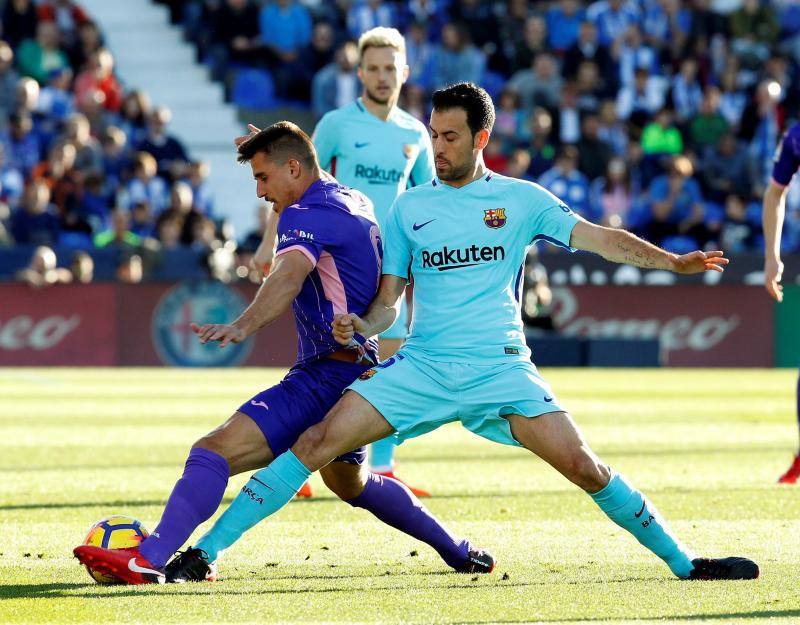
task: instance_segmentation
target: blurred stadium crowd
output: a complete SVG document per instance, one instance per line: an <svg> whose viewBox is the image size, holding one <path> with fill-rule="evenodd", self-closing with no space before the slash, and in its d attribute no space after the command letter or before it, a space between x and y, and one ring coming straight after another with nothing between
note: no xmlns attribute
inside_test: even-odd
<svg viewBox="0 0 800 625"><path fill-rule="evenodd" d="M168 134L170 110L152 105L145 92L124 89L114 72L114 57L105 46L100 28L79 4L66 0L35 2L28 0L7 0L2 8L2 38L0 48L0 248L16 245L37 245L29 267L17 275L30 284L70 280L70 273L79 281L92 280L92 258L83 251L114 248L123 253L116 256L118 279L136 282L142 278L142 256L184 246L203 251L222 246L218 225L213 220L213 204L207 184L208 165L191 160L180 140ZM56 271L55 246L76 251L71 263L72 271Z"/></svg>
<svg viewBox="0 0 800 625"><path fill-rule="evenodd" d="M406 35L411 73L400 105L425 122L432 90L454 81L471 80L490 90L498 108L497 123L486 157L490 169L543 184L590 220L628 228L676 252L720 246L730 254L761 251L760 202L780 133L800 111L800 4L790 0L601 0L594 1L364 0L163 0L216 79L225 83L229 97L244 110L290 106L319 116L358 97L356 37L375 25L396 26ZM208 165L192 160L179 140L168 133L169 110L150 104L146 93L122 88L99 28L79 5L69 0L6 0L3 6L0 57L0 247L23 244L86 250L113 248L127 251L126 261L139 252L181 249L233 252L237 244L215 210L207 185ZM783 242L786 253L800 252L800 193L791 190ZM240 251L253 250L261 234L257 230L238 242ZM120 280L132 272L121 265Z"/></svg>

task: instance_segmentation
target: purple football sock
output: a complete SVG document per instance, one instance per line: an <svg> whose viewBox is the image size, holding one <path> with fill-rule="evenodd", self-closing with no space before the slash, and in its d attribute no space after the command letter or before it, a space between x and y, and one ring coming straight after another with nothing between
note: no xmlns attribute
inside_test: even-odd
<svg viewBox="0 0 800 625"><path fill-rule="evenodd" d="M140 552L154 566L163 567L167 561L186 541L195 529L215 512L221 502L229 476L229 466L225 458L214 452L201 448L193 448L188 456L182 477L178 480L168 500L160 521L154 532L140 544Z"/></svg>
<svg viewBox="0 0 800 625"><path fill-rule="evenodd" d="M370 473L364 491L355 498L347 501L350 505L367 510L383 522L433 547L448 565L455 568L464 564L467 560L471 546L466 539L459 539L454 536L433 516L407 487L397 480Z"/></svg>

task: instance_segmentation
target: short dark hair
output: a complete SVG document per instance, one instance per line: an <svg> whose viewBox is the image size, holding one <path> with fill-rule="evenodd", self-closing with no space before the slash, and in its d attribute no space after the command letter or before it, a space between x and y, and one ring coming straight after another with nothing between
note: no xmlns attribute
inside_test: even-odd
<svg viewBox="0 0 800 625"><path fill-rule="evenodd" d="M473 136L480 130L492 131L495 120L495 112L494 105L490 96L484 89L470 82L460 82L434 92L432 99L433 110L441 111L456 108L461 108L465 110L467 117L467 123Z"/></svg>
<svg viewBox="0 0 800 625"><path fill-rule="evenodd" d="M247 163L259 152L263 152L273 159L296 159L305 167L311 169L318 168L317 155L310 137L297 125L288 121L280 121L260 131L239 145L238 150L238 163Z"/></svg>

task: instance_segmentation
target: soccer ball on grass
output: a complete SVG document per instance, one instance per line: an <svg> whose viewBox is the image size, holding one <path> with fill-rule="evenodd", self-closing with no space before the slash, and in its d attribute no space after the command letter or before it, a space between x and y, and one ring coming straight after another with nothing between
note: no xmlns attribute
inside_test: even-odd
<svg viewBox="0 0 800 625"><path fill-rule="evenodd" d="M120 549L134 547L150 534L147 530L138 520L122 515L115 515L95 523L90 529L83 544L112 549ZM88 573L95 581L101 584L107 584L120 583L117 578L94 571L87 566Z"/></svg>

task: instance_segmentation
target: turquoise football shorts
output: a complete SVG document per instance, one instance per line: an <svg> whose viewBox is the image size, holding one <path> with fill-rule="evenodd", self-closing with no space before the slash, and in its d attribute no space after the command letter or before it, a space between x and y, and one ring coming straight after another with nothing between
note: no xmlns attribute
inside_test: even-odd
<svg viewBox="0 0 800 625"><path fill-rule="evenodd" d="M405 295L401 298L401 305L396 319L392 326L379 335L379 339L395 339L404 340L408 333L408 325L409 321L408 308L408 304Z"/></svg>
<svg viewBox="0 0 800 625"><path fill-rule="evenodd" d="M533 362L516 360L501 364L483 365L431 361L401 350L391 358L364 373L347 388L362 396L379 411L396 430L399 442L422 435L450 422L459 421L469 430L485 438L503 444L521 446L512 436L509 423L504 417L513 414L534 417L542 414L564 410L557 400L549 385L540 375Z"/></svg>

